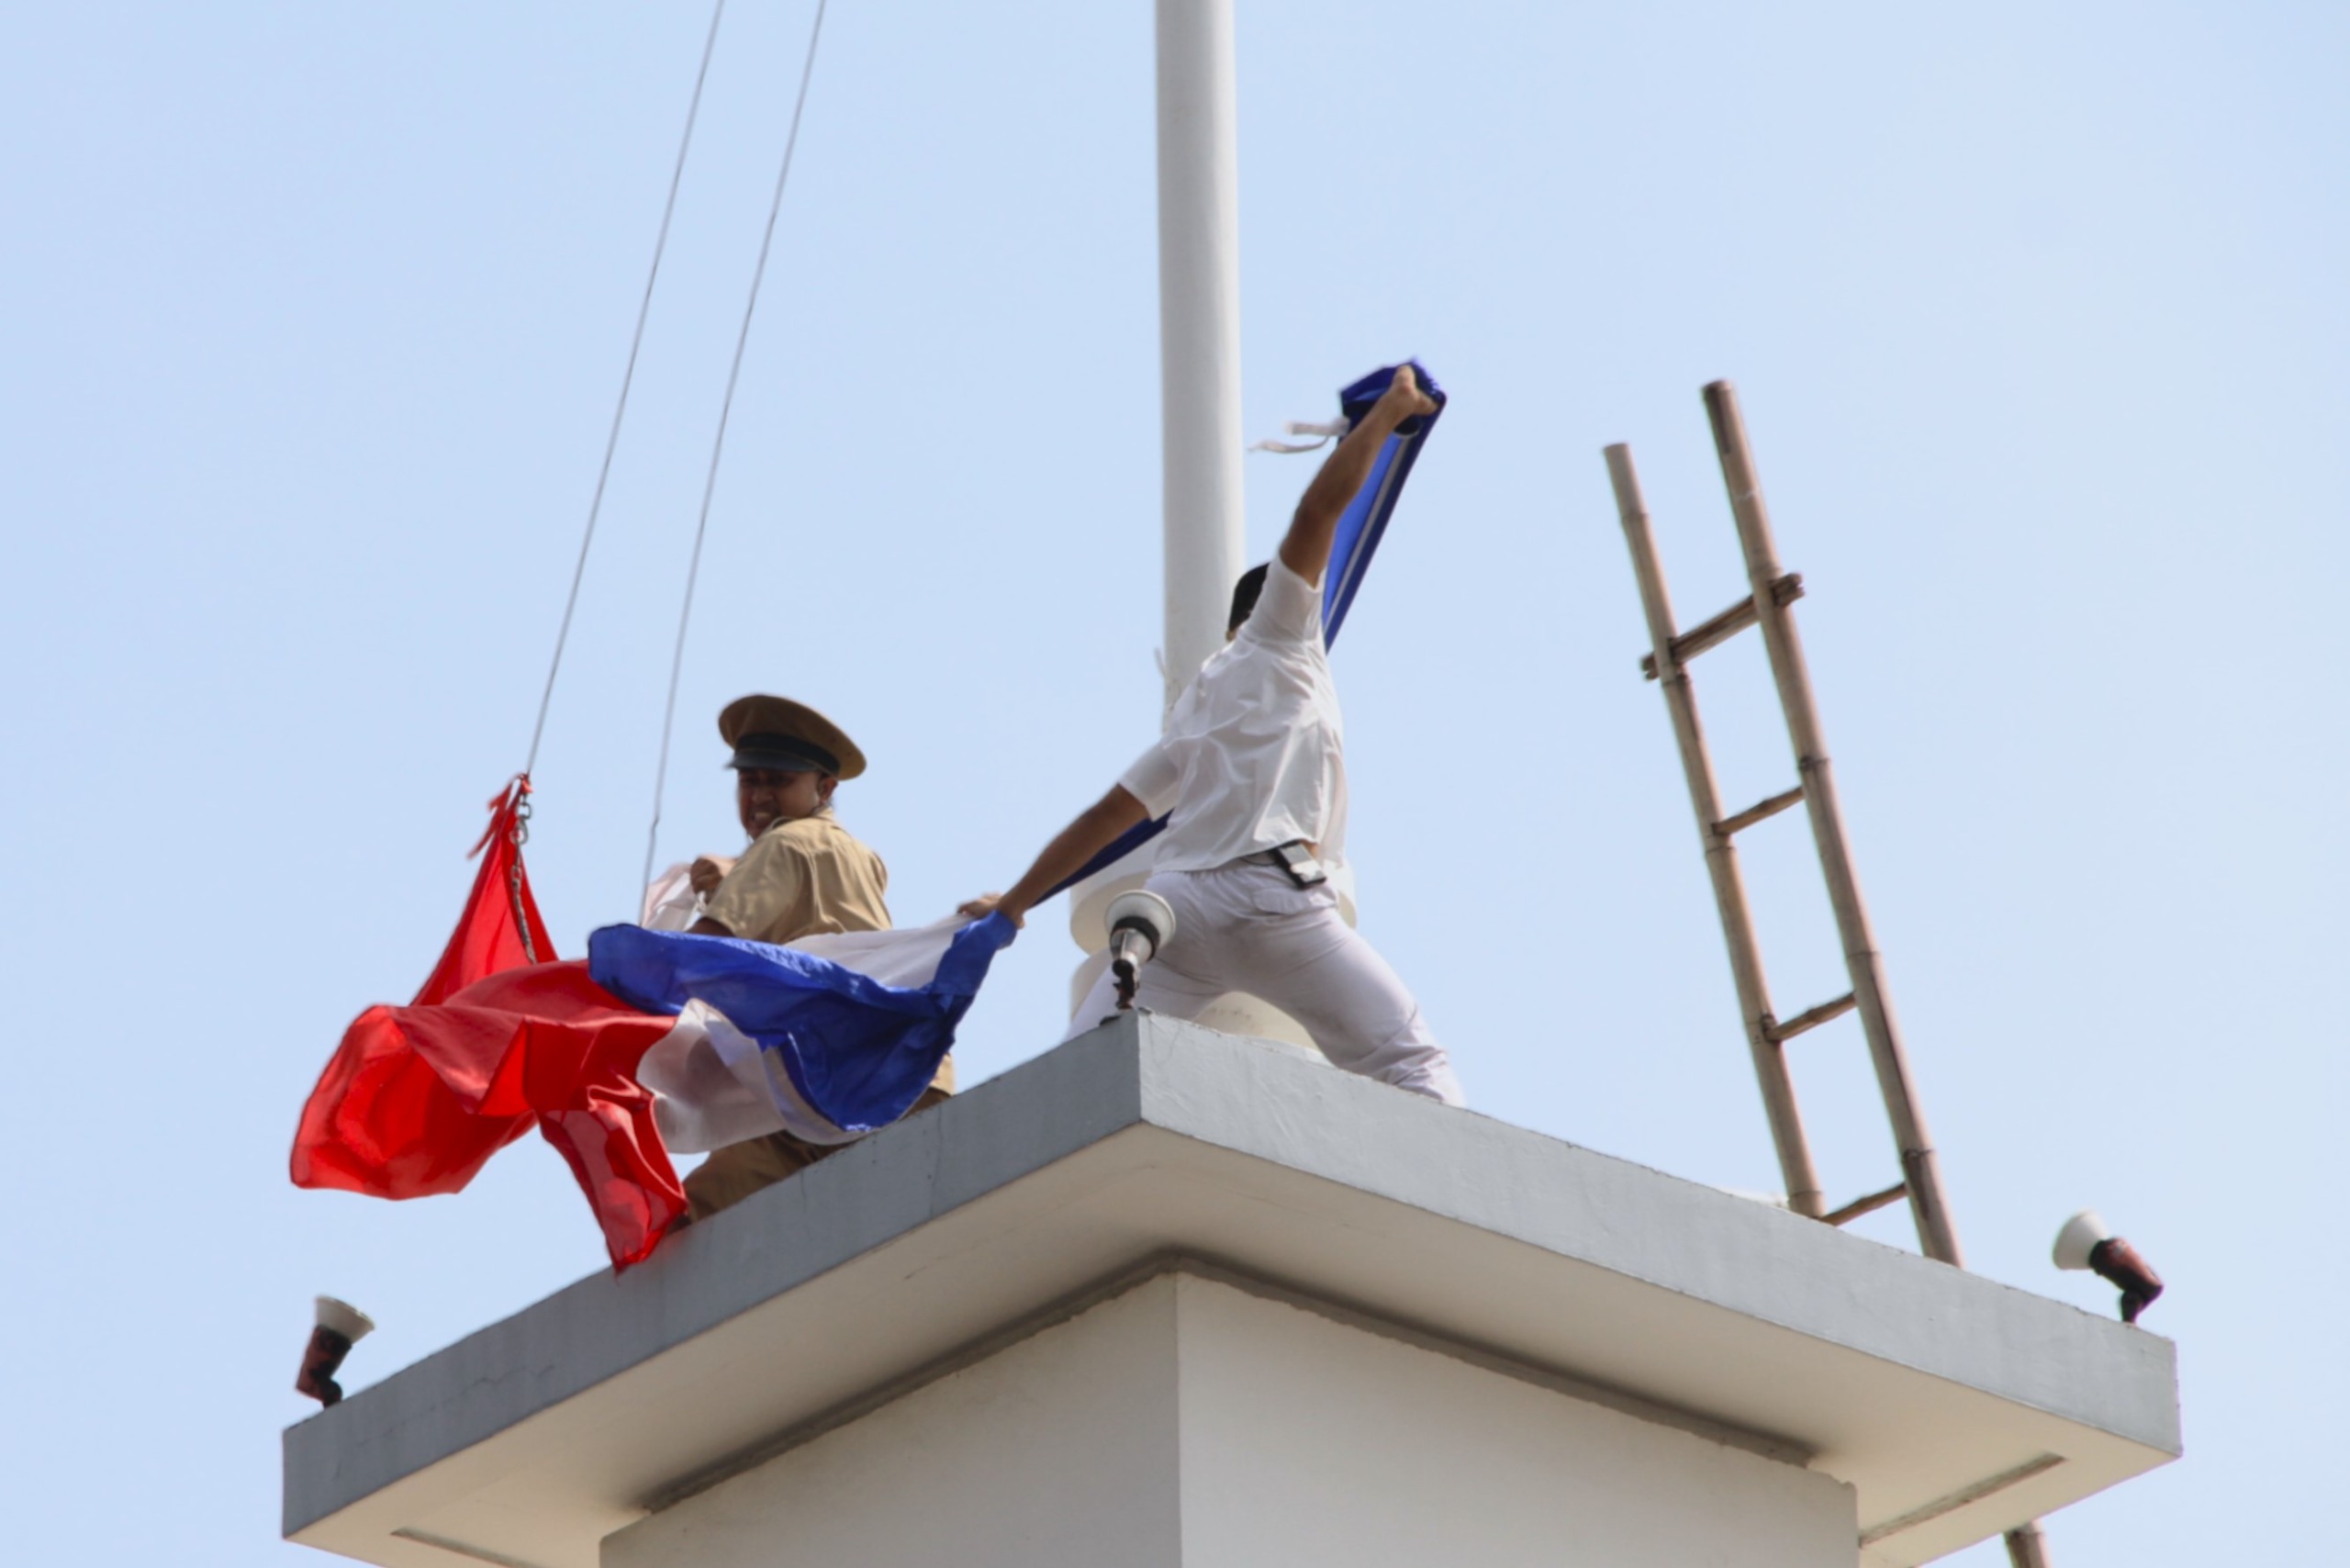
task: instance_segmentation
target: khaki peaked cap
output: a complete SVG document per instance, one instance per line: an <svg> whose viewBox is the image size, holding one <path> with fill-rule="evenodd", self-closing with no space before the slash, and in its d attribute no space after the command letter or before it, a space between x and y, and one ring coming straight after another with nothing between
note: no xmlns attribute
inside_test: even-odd
<svg viewBox="0 0 2350 1568"><path fill-rule="evenodd" d="M757 739L777 737L829 754L837 760L836 778L852 780L867 770L867 759L859 747L835 723L815 710L790 699L755 693L733 700L722 711L717 723L723 741L737 753L732 766L739 767L770 766L744 754L747 750L755 753Z"/></svg>

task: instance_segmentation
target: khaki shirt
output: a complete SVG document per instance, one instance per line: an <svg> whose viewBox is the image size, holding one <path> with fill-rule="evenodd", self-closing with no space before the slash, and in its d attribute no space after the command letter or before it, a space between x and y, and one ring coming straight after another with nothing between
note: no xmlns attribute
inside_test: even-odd
<svg viewBox="0 0 2350 1568"><path fill-rule="evenodd" d="M773 823L744 854L706 902L705 913L739 937L782 945L809 935L890 929L892 922L885 902L888 869L878 855L842 826L828 805L812 816ZM951 1058L943 1059L933 1085L951 1092L955 1083Z"/></svg>
<svg viewBox="0 0 2350 1568"><path fill-rule="evenodd" d="M878 856L843 828L828 806L811 817L775 823L744 852L706 903L706 913L740 937L774 944L787 943L808 935L890 929L892 924L884 898L888 870Z"/></svg>

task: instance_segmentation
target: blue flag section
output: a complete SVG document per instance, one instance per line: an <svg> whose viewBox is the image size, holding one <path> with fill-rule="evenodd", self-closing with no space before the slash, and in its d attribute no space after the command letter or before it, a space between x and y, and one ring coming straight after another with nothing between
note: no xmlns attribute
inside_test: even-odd
<svg viewBox="0 0 2350 1568"><path fill-rule="evenodd" d="M1419 385L1438 405L1434 411L1406 421L1385 440L1364 486L1340 520L1334 540L1330 566L1324 582L1325 647L1333 646L1397 504L1409 474L1449 399L1435 379L1416 360L1409 361ZM1046 895L1054 896L1134 852L1165 830L1166 818L1138 823ZM1351 427L1389 387L1399 366L1386 366L1348 386L1339 393L1342 413Z"/></svg>
<svg viewBox="0 0 2350 1568"><path fill-rule="evenodd" d="M1012 942L1016 931L1002 915L990 915L956 930L925 984L890 985L842 963L786 947L735 938L646 930L631 924L604 927L590 935L588 970L595 982L632 1006L655 1014L677 1015L689 1002L702 1002L778 1060L806 1104L844 1132L859 1134L902 1117L929 1085L996 954Z"/></svg>
<svg viewBox="0 0 2350 1568"><path fill-rule="evenodd" d="M1438 404L1434 412L1406 421L1384 442L1365 485L1338 523L1324 589L1326 646L1332 646L1394 510L1406 480L1423 445L1444 409L1448 398L1429 373L1415 360L1409 362L1422 389ZM1342 410L1350 426L1360 419L1388 388L1398 367L1385 367L1350 385L1340 393Z"/></svg>

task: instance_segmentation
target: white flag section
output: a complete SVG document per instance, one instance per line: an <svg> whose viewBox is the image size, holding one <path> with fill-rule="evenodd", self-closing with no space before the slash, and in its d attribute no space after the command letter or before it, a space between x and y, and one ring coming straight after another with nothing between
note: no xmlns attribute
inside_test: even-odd
<svg viewBox="0 0 2350 1568"><path fill-rule="evenodd" d="M812 1106L793 1081L779 1052L764 1049L708 1002L688 1002L672 1031L646 1051L638 1067L637 1081L655 1095L655 1115L663 1141L673 1153L700 1153L780 1130L816 1144L842 1144L864 1136L862 1131L844 1130ZM914 929L809 936L787 946L788 950L821 958L895 989L915 990L930 985L955 936L971 924L958 915Z"/></svg>
<svg viewBox="0 0 2350 1568"><path fill-rule="evenodd" d="M704 913L704 902L690 885L690 863L674 863L659 874L646 889L639 923L644 929L686 932Z"/></svg>

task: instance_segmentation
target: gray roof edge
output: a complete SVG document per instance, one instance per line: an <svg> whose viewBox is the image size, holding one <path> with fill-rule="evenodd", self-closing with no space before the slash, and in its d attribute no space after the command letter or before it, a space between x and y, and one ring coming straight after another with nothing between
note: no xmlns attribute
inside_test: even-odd
<svg viewBox="0 0 2350 1568"><path fill-rule="evenodd" d="M596 1384L956 1207L1104 1139L1142 1120L1139 1016L1123 1019L954 1096L952 1117L943 1106L877 1132L798 1176L664 1242L650 1259L621 1276L603 1269L415 1362L283 1431L282 1529L289 1536L413 1473Z"/></svg>
<svg viewBox="0 0 2350 1568"><path fill-rule="evenodd" d="M2180 1452L2175 1346L2154 1335L1705 1186L1295 1058L1281 1049L1160 1017L1131 1014L867 1139L673 1239L623 1277L600 1271L409 1366L284 1432L284 1529L290 1535L943 1215L1140 1125L1390 1201L2124 1438L2167 1455Z"/></svg>
<svg viewBox="0 0 2350 1568"><path fill-rule="evenodd" d="M1762 1320L2116 1434L2175 1457L2182 1451L2174 1343L2159 1335L1735 1194L1293 1058L1278 1049L1169 1018L1146 1017L1140 1035L1142 1114L1153 1126L1397 1201ZM1444 1139L1441 1159L1396 1158L1437 1137ZM1869 1272L1865 1300L1852 1290L1856 1267ZM2023 1345L2055 1348L2057 1355L2012 1353Z"/></svg>

